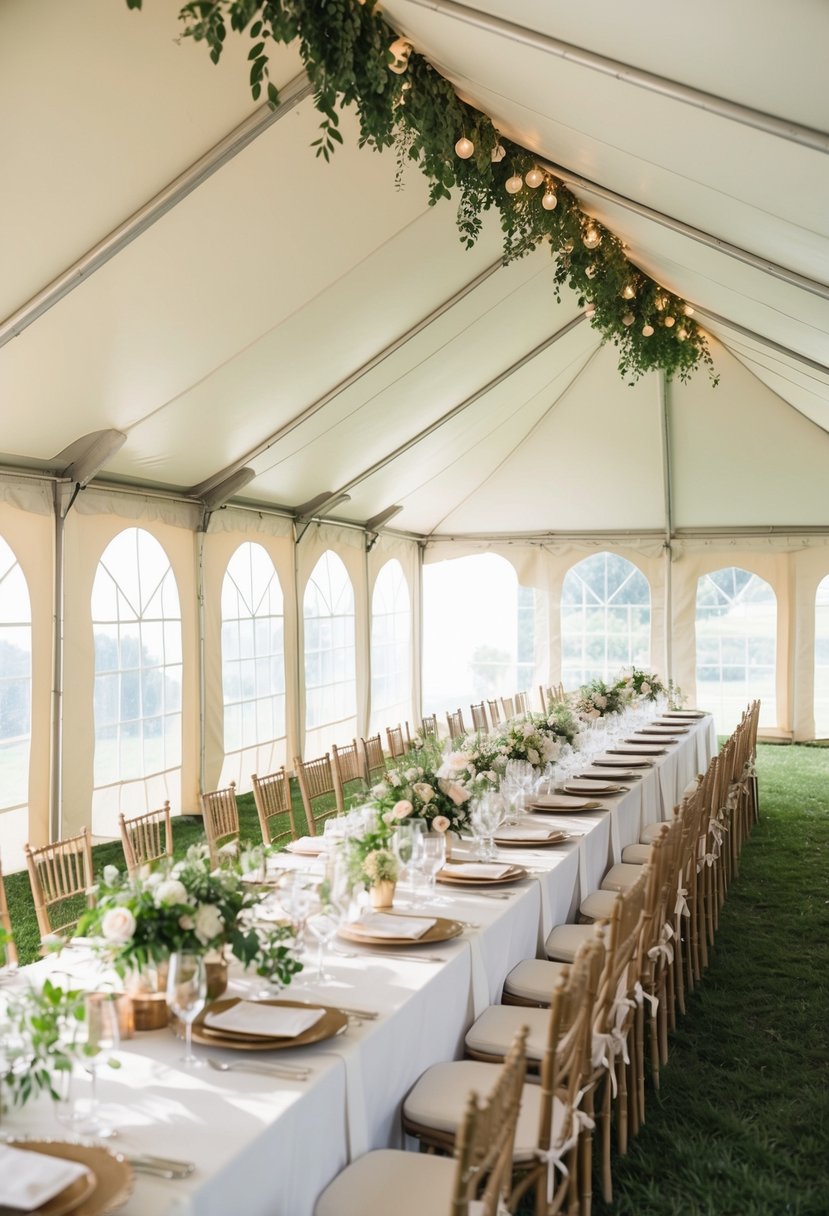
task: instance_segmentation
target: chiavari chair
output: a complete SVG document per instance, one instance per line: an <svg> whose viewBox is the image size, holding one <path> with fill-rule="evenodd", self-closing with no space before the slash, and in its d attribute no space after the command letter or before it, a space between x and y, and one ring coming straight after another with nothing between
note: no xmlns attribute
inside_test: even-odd
<svg viewBox="0 0 829 1216"><path fill-rule="evenodd" d="M465 726L463 720L462 711L460 708L455 712L447 712L447 721L450 739L454 740L461 737L466 734Z"/></svg>
<svg viewBox="0 0 829 1216"><path fill-rule="evenodd" d="M473 730L484 733L488 733L489 727L485 703L481 702L470 706L470 710L473 726Z"/></svg>
<svg viewBox="0 0 829 1216"><path fill-rule="evenodd" d="M5 936L5 940L0 943L0 965L11 967L16 967L18 960L17 950L14 940L9 912L2 867L0 862L0 928Z"/></svg>
<svg viewBox="0 0 829 1216"><path fill-rule="evenodd" d="M297 757L294 761L294 771L299 784L309 834L316 835L318 826L326 819L344 811L344 802L341 801L342 795L337 789L330 756L327 752L324 756L308 761L304 761Z"/></svg>
<svg viewBox="0 0 829 1216"><path fill-rule="evenodd" d="M438 733L437 714L431 714L423 717L421 721L421 729L420 733L423 738L438 738Z"/></svg>
<svg viewBox="0 0 829 1216"><path fill-rule="evenodd" d="M237 851L240 837L240 827L235 782L231 781L227 787L201 794L205 831L211 860L214 865L219 863L221 851L235 846Z"/></svg>
<svg viewBox="0 0 829 1216"><path fill-rule="evenodd" d="M263 843L267 846L280 847L298 837L290 788L290 780L283 765L277 772L260 777L254 773L251 778L253 795L262 834Z"/></svg>
<svg viewBox="0 0 829 1216"><path fill-rule="evenodd" d="M493 728L502 723L503 719L501 708L497 699L488 699L486 703L488 707L490 721Z"/></svg>
<svg viewBox="0 0 829 1216"><path fill-rule="evenodd" d="M389 752L392 759L395 759L406 754L412 747L412 741L409 731L408 722L405 725L405 737L403 727L399 725L395 727L387 727L386 730Z"/></svg>
<svg viewBox="0 0 829 1216"><path fill-rule="evenodd" d="M516 716L516 712L515 708L514 699L511 697L505 698L500 698L504 721L508 721Z"/></svg>
<svg viewBox="0 0 829 1216"><path fill-rule="evenodd" d="M119 829L128 873L132 875L143 865L156 861L165 856L173 857L173 841L170 804L168 799L161 808L127 819L123 813L119 813Z"/></svg>
<svg viewBox="0 0 829 1216"><path fill-rule="evenodd" d="M42 936L55 935L66 936L76 925L82 911L81 897L85 897L84 906L91 906L95 897L90 894L93 884L93 871L90 832L85 826L78 835L34 849L26 842L24 849L39 930Z"/></svg>
<svg viewBox="0 0 829 1216"><path fill-rule="evenodd" d="M361 738L363 765L363 776L366 783L369 787L376 783L386 774L386 760L381 741L381 737L379 733L368 738Z"/></svg>
<svg viewBox="0 0 829 1216"><path fill-rule="evenodd" d="M331 749L331 767L334 780L336 801L340 814L345 810L346 798L356 793L365 794L366 790L365 769L364 761L355 738L351 744L339 746L334 744ZM359 783L359 790L347 790L355 783Z"/></svg>

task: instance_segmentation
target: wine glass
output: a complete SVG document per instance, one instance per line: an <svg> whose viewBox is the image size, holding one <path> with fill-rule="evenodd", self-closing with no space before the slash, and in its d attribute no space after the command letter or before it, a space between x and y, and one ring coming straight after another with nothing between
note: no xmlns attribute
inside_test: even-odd
<svg viewBox="0 0 829 1216"><path fill-rule="evenodd" d="M101 1053L117 1049L120 1042L117 996L113 993L96 992L88 994L85 999L85 1018L80 1034L83 1045L84 1068L90 1074L91 1096L88 1112L79 1124L79 1130L86 1134L107 1138L116 1135L116 1131L101 1116L97 1090L98 1059Z"/></svg>
<svg viewBox="0 0 829 1216"><path fill-rule="evenodd" d="M446 840L445 833L439 832L428 832L423 835L421 852L417 865L421 873L426 877L427 883L426 895L423 902L428 905L438 905L448 902L436 894L436 875L446 862Z"/></svg>
<svg viewBox="0 0 829 1216"><path fill-rule="evenodd" d="M400 867L401 875L412 876L422 851L422 845L424 821L407 820L401 822L393 834L391 840L392 849Z"/></svg>
<svg viewBox="0 0 829 1216"><path fill-rule="evenodd" d="M495 833L503 821L505 814L504 800L500 794L494 791L487 791L472 803L470 815L471 825L477 841L477 855L479 860L493 860L496 856L494 837Z"/></svg>
<svg viewBox="0 0 829 1216"><path fill-rule="evenodd" d="M194 1055L192 1048L192 1023L205 1004L207 988L205 967L203 957L199 954L188 951L173 952L170 957L167 984L167 1001L171 1009L185 1026L185 1053L181 1060L187 1068L195 1068L203 1066L203 1061Z"/></svg>

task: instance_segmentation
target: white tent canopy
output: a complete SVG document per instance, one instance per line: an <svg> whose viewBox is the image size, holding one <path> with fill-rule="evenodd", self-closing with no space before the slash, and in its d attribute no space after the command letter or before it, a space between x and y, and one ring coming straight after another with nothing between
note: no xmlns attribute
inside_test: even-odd
<svg viewBox="0 0 829 1216"><path fill-rule="evenodd" d="M558 608L565 571L581 556L605 547L627 555L649 576L652 601L651 663L694 689L694 602L700 573L738 565L769 581L777 600L776 729L803 739L814 736L815 589L829 570L825 469L829 458L829 99L822 79L829 14L817 1L700 3L679 18L662 4L563 6L532 0L388 0L386 18L509 138L535 152L628 247L633 262L694 305L709 336L720 387L712 389L703 370L684 386L652 373L631 389L568 290L557 303L548 248L504 267L494 218L470 252L460 245L451 204L428 208L425 183L412 167L395 189L395 156L358 149L354 120L343 116L344 145L327 165L311 151L319 122L297 53L281 47L270 64L284 101L275 114L249 100L245 40L231 38L218 68L189 40L176 44L175 6L147 0L140 15L111 0L6 0L0 12L0 99L3 115L2 267L0 283L0 534L24 569L32 606L32 718L27 795L3 816L16 840L63 830L88 820L94 783L92 770L94 653L88 603L104 545L126 526L145 526L165 547L178 583L184 634L181 773L174 787L141 785L140 803L171 790L184 811L223 774L220 588L229 557L242 540L261 540L275 564L284 597L286 723L275 763L366 729L371 716L370 595L384 559L399 557L413 598L411 715L419 712L420 555L428 562L495 547L538 594L536 674L556 679L560 654ZM307 726L302 601L315 562L329 547L341 554L354 586L356 703L331 734ZM61 523L72 486L60 491L76 442L98 431L124 434ZM205 522L203 497L243 467L254 474ZM396 504L403 508L367 557L362 527ZM297 507L330 497L336 505L315 508L328 523L294 524ZM116 781L109 806L133 805Z"/></svg>

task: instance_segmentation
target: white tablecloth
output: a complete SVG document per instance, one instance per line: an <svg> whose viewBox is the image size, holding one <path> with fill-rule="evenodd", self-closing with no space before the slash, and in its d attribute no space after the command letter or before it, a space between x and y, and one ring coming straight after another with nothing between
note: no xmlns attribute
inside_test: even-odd
<svg viewBox="0 0 829 1216"><path fill-rule="evenodd" d="M704 770L717 745L712 718L705 717L622 795L602 800L603 811L544 817L574 834L572 842L549 848L503 849L500 856L531 871L526 881L510 888L438 888L449 902L434 913L469 922L461 939L410 949L419 958L439 958L440 962L397 960L344 943L342 948L357 957L327 956L335 980L319 990L305 974L289 994L291 998L377 1011L377 1020L350 1025L346 1034L313 1047L263 1054L261 1060L309 1063L314 1071L306 1082L285 1081L262 1075L184 1069L180 1064L181 1047L168 1031L140 1034L120 1051L120 1071L100 1070L99 1092L120 1132L112 1145L127 1154L147 1153L194 1161L196 1170L188 1180L169 1182L137 1174L134 1194L122 1211L128 1216L311 1216L317 1195L350 1159L372 1148L400 1144L400 1106L407 1091L427 1066L462 1054L464 1033L485 1004L499 1000L504 977L520 960L537 954L552 925L573 919L579 904L646 824L670 815L689 779ZM6 1132L66 1138L46 1099L40 1099L8 1120ZM24 970L33 978L55 967L90 973L82 951L68 951ZM257 1053L210 1050L212 1055L229 1063L260 1058ZM511 893L504 901L485 897L498 890ZM232 989L243 993L246 981L233 981ZM80 1093L89 1084L83 1077L76 1082Z"/></svg>

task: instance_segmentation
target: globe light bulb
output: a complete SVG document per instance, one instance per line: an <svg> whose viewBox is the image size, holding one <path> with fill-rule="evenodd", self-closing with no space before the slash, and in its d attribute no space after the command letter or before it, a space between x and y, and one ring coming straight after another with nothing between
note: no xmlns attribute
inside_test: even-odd
<svg viewBox="0 0 829 1216"><path fill-rule="evenodd" d="M491 161L494 163L499 163L506 157L506 149L501 144L497 144L491 153Z"/></svg>
<svg viewBox="0 0 829 1216"><path fill-rule="evenodd" d="M648 337L652 336L654 332L654 327L649 324L645 324L642 329L643 336Z"/></svg>
<svg viewBox="0 0 829 1216"><path fill-rule="evenodd" d="M546 190L542 198L542 207L546 210L553 210L556 208L558 200L552 185L549 185Z"/></svg>
<svg viewBox="0 0 829 1216"><path fill-rule="evenodd" d="M675 317L669 315L664 318L664 325L669 328L673 327L675 323Z"/></svg>
<svg viewBox="0 0 829 1216"><path fill-rule="evenodd" d="M457 141L455 145L455 151L458 157L465 160L470 158L474 152L474 146L473 142L464 136Z"/></svg>
<svg viewBox="0 0 829 1216"><path fill-rule="evenodd" d="M536 188L541 185L544 179L544 176L541 170L536 167L534 167L526 173L524 181L531 188Z"/></svg>
<svg viewBox="0 0 829 1216"><path fill-rule="evenodd" d="M584 313L585 317L589 320L595 318L596 308L594 304L590 304L585 308Z"/></svg>
<svg viewBox="0 0 829 1216"><path fill-rule="evenodd" d="M621 294L623 298L629 300L635 298L636 293L634 285L631 283L627 283L624 287Z"/></svg>
<svg viewBox="0 0 829 1216"><path fill-rule="evenodd" d="M687 330L682 326L677 332L677 337L679 341L685 341L688 336Z"/></svg>
<svg viewBox="0 0 829 1216"><path fill-rule="evenodd" d="M625 326L628 327L632 326L635 320L635 317L633 313L626 313L622 319Z"/></svg>
<svg viewBox="0 0 829 1216"><path fill-rule="evenodd" d="M683 310L685 317L692 317L695 311L693 307L686 304Z"/></svg>
<svg viewBox="0 0 829 1216"><path fill-rule="evenodd" d="M403 38L398 38L389 46L389 51L393 58L393 62L389 65L389 69L396 74L402 74L407 70L408 66L409 57L413 49L411 44Z"/></svg>
<svg viewBox="0 0 829 1216"><path fill-rule="evenodd" d="M523 184L522 176L515 174L506 180L505 185L507 192L514 195L521 191Z"/></svg>
<svg viewBox="0 0 829 1216"><path fill-rule="evenodd" d="M593 279L598 272L598 268L596 264L592 263L587 266L585 271L586 275L589 279Z"/></svg>
<svg viewBox="0 0 829 1216"><path fill-rule="evenodd" d="M586 248L591 249L597 248L601 242L601 234L594 224L589 224L585 229L582 236L582 241Z"/></svg>

